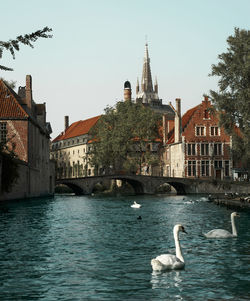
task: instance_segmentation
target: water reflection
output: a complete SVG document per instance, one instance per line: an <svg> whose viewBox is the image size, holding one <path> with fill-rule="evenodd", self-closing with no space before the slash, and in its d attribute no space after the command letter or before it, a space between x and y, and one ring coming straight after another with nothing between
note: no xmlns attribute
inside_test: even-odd
<svg viewBox="0 0 250 301"><path fill-rule="evenodd" d="M183 278L181 277L181 273L180 271L176 271L172 270L174 271L168 271L163 273L161 272L153 271L151 275L151 281L152 289L165 288L169 289L170 288L177 288L180 294L183 290L182 286Z"/></svg>

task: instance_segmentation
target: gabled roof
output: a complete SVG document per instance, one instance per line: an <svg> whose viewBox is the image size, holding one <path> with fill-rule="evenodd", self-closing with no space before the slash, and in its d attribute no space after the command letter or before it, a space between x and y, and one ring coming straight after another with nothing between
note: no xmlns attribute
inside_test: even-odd
<svg viewBox="0 0 250 301"><path fill-rule="evenodd" d="M184 129L187 125L190 120L197 109L199 108L200 104L188 110L182 117L182 129Z"/></svg>
<svg viewBox="0 0 250 301"><path fill-rule="evenodd" d="M79 136L83 135L88 134L90 130L96 123L99 119L100 119L101 115L94 117L85 120L81 120L71 124L66 130L55 138L52 142L62 141L63 140Z"/></svg>
<svg viewBox="0 0 250 301"><path fill-rule="evenodd" d="M196 111L199 108L200 104L188 110L182 117L182 132L186 126L191 119L193 115ZM174 134L175 136L174 122L172 125L173 127L171 133L170 131L170 136L167 143L168 144L174 143Z"/></svg>
<svg viewBox="0 0 250 301"><path fill-rule="evenodd" d="M27 119L29 116L22 107L19 102L19 97L8 85L3 82L3 80L0 80L0 120L1 118L5 118L12 119L10 118L21 119Z"/></svg>

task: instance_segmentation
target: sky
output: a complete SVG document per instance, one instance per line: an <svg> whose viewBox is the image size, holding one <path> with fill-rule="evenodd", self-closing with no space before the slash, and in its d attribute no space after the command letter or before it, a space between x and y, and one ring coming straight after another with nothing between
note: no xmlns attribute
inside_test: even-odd
<svg viewBox="0 0 250 301"><path fill-rule="evenodd" d="M102 114L107 106L113 106L123 98L124 81L129 80L132 86L132 97L135 98L135 89L137 78L141 81L145 43L148 42L151 70L153 81L157 76L158 86L158 93L164 104L175 103L175 98L181 98L182 113L202 102L203 94L209 94L209 90L218 90L218 78L209 76L212 64L218 64L218 55L227 51L227 38L234 33L234 27L250 30L250 0L105 0L42 0L2 1L0 24L1 31L0 40L6 41L48 26L53 30L51 39L39 39L33 44L34 48L22 45L14 61L9 52L4 52L0 64L15 69L11 72L1 70L0 77L16 82L16 91L19 86L25 86L26 74L32 75L33 97L36 103L46 103L47 121L51 123L53 133L50 137L54 138L64 130L64 116L68 115L70 124L76 121L83 120Z"/></svg>

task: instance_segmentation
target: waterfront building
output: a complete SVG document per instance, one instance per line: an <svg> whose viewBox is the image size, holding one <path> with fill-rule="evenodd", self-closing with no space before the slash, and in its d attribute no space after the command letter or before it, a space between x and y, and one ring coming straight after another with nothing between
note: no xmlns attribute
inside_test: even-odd
<svg viewBox="0 0 250 301"><path fill-rule="evenodd" d="M64 131L60 134L52 141L51 146L51 159L55 160L56 164L56 178L70 178L88 176L94 176L94 167L89 164L89 153L91 149L90 137L89 133L91 129L98 121L101 116L93 117L85 120L81 120L73 123L69 126L69 117L65 115L65 126Z"/></svg>
<svg viewBox="0 0 250 301"><path fill-rule="evenodd" d="M4 80L0 80L0 141L6 152L13 150L17 158L19 176L17 182L13 185L12 190L8 193L2 194L0 200L31 197L44 196L50 195L54 193L54 165L49 158L49 149L51 129L50 123L46 121L46 103L38 104L34 102L32 90L32 79L31 75L26 75L26 87L19 87L17 94ZM6 176L2 173L2 177Z"/></svg>
<svg viewBox="0 0 250 301"><path fill-rule="evenodd" d="M163 116L163 141L164 151L163 155L164 169L163 175L173 177L192 177L207 178L226 179L232 177L233 161L231 155L232 141L231 137L227 135L223 127L220 127L218 114L206 96L204 100L198 105L189 110L181 117L181 100L176 98L176 108L172 107L175 111L175 120L168 120L167 116Z"/></svg>

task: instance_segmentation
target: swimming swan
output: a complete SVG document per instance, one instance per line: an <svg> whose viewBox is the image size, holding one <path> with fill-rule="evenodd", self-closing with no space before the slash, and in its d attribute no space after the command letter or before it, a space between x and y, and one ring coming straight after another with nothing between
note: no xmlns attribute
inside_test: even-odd
<svg viewBox="0 0 250 301"><path fill-rule="evenodd" d="M153 271L160 271L176 269L183 269L185 265L183 255L182 257L181 249L179 241L179 231L186 233L186 232L184 228L181 224L178 224L174 226L173 231L175 243L176 251L176 256L171 254L163 254L151 260L151 264Z"/></svg>
<svg viewBox="0 0 250 301"><path fill-rule="evenodd" d="M229 232L229 231L222 229L216 229L212 230L205 234L204 233L205 237L210 238L222 238L237 237L237 232L235 224L234 217L239 217L239 214L235 212L231 213L231 219L232 229L232 233Z"/></svg>
<svg viewBox="0 0 250 301"><path fill-rule="evenodd" d="M130 206L133 208L140 208L141 206L141 204L136 203L136 201L133 202L135 203Z"/></svg>

